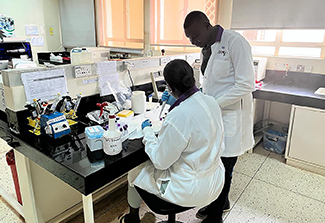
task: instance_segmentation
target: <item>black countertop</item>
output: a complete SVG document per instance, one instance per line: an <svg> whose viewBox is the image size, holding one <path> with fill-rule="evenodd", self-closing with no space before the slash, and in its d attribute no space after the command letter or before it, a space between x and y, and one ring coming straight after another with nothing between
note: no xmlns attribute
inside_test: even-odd
<svg viewBox="0 0 325 223"><path fill-rule="evenodd" d="M4 135L7 139L11 137L13 141L21 143L15 149L37 164L85 195L87 195L93 192L147 160L148 158L145 152L141 139L133 140L127 140L123 142L123 150L120 154L113 156L104 155L104 158L94 163L89 162L87 155L84 131L85 125L79 124L72 129L72 133L59 139L55 139L45 136L37 136L28 132L18 135L14 135L8 131L7 123L0 121L0 128L1 136Z"/></svg>
<svg viewBox="0 0 325 223"><path fill-rule="evenodd" d="M325 109L325 96L317 95L313 93L320 87L325 87L325 75L317 74L294 73L292 72L287 75L289 76L284 76L284 73L275 73L269 72L266 77L263 81L263 86L253 92L253 98L260 99L285 103L322 109Z"/></svg>

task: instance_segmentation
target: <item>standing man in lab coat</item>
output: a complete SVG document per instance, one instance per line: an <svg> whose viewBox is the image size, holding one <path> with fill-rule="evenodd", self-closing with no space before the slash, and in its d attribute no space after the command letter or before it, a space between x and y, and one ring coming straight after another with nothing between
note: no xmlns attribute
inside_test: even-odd
<svg viewBox="0 0 325 223"><path fill-rule="evenodd" d="M230 210L230 206L228 196L232 177L232 173L238 157L248 150L252 148L254 143L253 130L253 103L252 92L255 87L252 55L250 45L243 36L236 32L231 30L224 30L220 25L212 26L205 14L199 11L192 11L186 17L183 26L185 33L193 45L202 48L201 63L201 71L204 76L202 87L203 93L214 97L222 109L222 114L225 132L225 150L222 155L221 159L225 167L225 184L222 192L216 200L206 207L199 210L196 217L203 219L202 223L211 222L223 222L222 217L223 210Z"/></svg>

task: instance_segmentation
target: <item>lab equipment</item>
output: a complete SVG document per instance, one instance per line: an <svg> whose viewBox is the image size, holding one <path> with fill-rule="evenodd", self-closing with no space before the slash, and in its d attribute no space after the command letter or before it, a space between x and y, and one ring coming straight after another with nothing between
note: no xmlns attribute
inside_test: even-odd
<svg viewBox="0 0 325 223"><path fill-rule="evenodd" d="M100 111L99 118L102 116L104 109L104 107L108 105L108 103L106 102L102 102L104 103L99 103L95 104L99 107L100 107Z"/></svg>
<svg viewBox="0 0 325 223"><path fill-rule="evenodd" d="M71 131L70 127L68 123L64 114L56 111L54 113L50 114L45 114L40 117L40 126L41 134L47 135L53 137L54 139L59 138L70 133Z"/></svg>
<svg viewBox="0 0 325 223"><path fill-rule="evenodd" d="M151 93L148 97L149 102L148 107L147 109L150 110L152 109L152 102L153 96Z"/></svg>
<svg viewBox="0 0 325 223"><path fill-rule="evenodd" d="M167 99L163 101L161 110L159 114L159 118L160 120L163 111L168 99ZM169 95L169 91L167 85L165 89L165 90L162 97L165 97L166 95L167 94ZM166 92L168 93L164 93Z"/></svg>
<svg viewBox="0 0 325 223"><path fill-rule="evenodd" d="M105 154L110 155L115 155L119 154L122 150L122 142L121 135L122 135L120 131L116 129L115 122L115 115L109 115L109 129L103 133L103 147Z"/></svg>
<svg viewBox="0 0 325 223"><path fill-rule="evenodd" d="M131 99L132 107L133 112L136 114L140 114L145 112L146 110L146 101L145 92L143 91L133 91Z"/></svg>
<svg viewBox="0 0 325 223"><path fill-rule="evenodd" d="M266 69L267 59L267 58L258 57L254 57L253 60L254 70L255 80L259 81L265 78Z"/></svg>
<svg viewBox="0 0 325 223"><path fill-rule="evenodd" d="M97 110L87 113L86 117L91 121L100 125L106 123L107 123L109 114L107 111L103 111L102 115L99 118L100 112L100 110Z"/></svg>
<svg viewBox="0 0 325 223"><path fill-rule="evenodd" d="M87 48L83 47L84 48L75 48L71 49L70 54L71 60L71 64L73 65L90 64L92 63L92 54Z"/></svg>
<svg viewBox="0 0 325 223"><path fill-rule="evenodd" d="M159 98L158 90L157 85L155 79L155 72L151 72L150 75L151 80L152 84L152 85L154 92L152 97L158 100ZM158 74L159 76L159 73Z"/></svg>
<svg viewBox="0 0 325 223"><path fill-rule="evenodd" d="M133 117L134 116L134 112L130 110L122 110L124 111L120 111L117 115L117 116L122 117L128 118L129 117Z"/></svg>
<svg viewBox="0 0 325 223"><path fill-rule="evenodd" d="M96 126L86 127L85 130L86 139L87 155L90 161L91 162L95 162L99 160L103 159L104 155L103 150L103 133L105 132L103 128L101 126L97 125Z"/></svg>

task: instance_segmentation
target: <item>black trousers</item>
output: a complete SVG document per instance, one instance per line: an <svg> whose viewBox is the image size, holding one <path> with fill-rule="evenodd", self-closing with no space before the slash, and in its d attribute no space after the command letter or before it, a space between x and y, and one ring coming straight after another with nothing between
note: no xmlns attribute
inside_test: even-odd
<svg viewBox="0 0 325 223"><path fill-rule="evenodd" d="M207 209L208 216L206 220L206 222L217 222L222 218L223 210L223 209L225 202L228 198L228 196L230 189L232 179L232 175L234 167L237 161L237 157L221 157L221 159L225 168L225 181L224 186L218 198L210 204L208 206L208 211Z"/></svg>

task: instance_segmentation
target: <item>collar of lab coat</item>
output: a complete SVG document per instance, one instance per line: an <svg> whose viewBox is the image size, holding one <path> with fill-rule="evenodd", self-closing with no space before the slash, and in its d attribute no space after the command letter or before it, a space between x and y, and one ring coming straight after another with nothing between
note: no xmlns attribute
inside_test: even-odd
<svg viewBox="0 0 325 223"><path fill-rule="evenodd" d="M222 35L224 30L223 27L222 27L219 25L216 26L217 31L216 40L215 42L220 42L221 40Z"/></svg>
<svg viewBox="0 0 325 223"><path fill-rule="evenodd" d="M199 89L195 86L193 86L184 93L173 103L169 109L169 112L179 105L180 105L181 101L182 102L195 93L199 91Z"/></svg>

